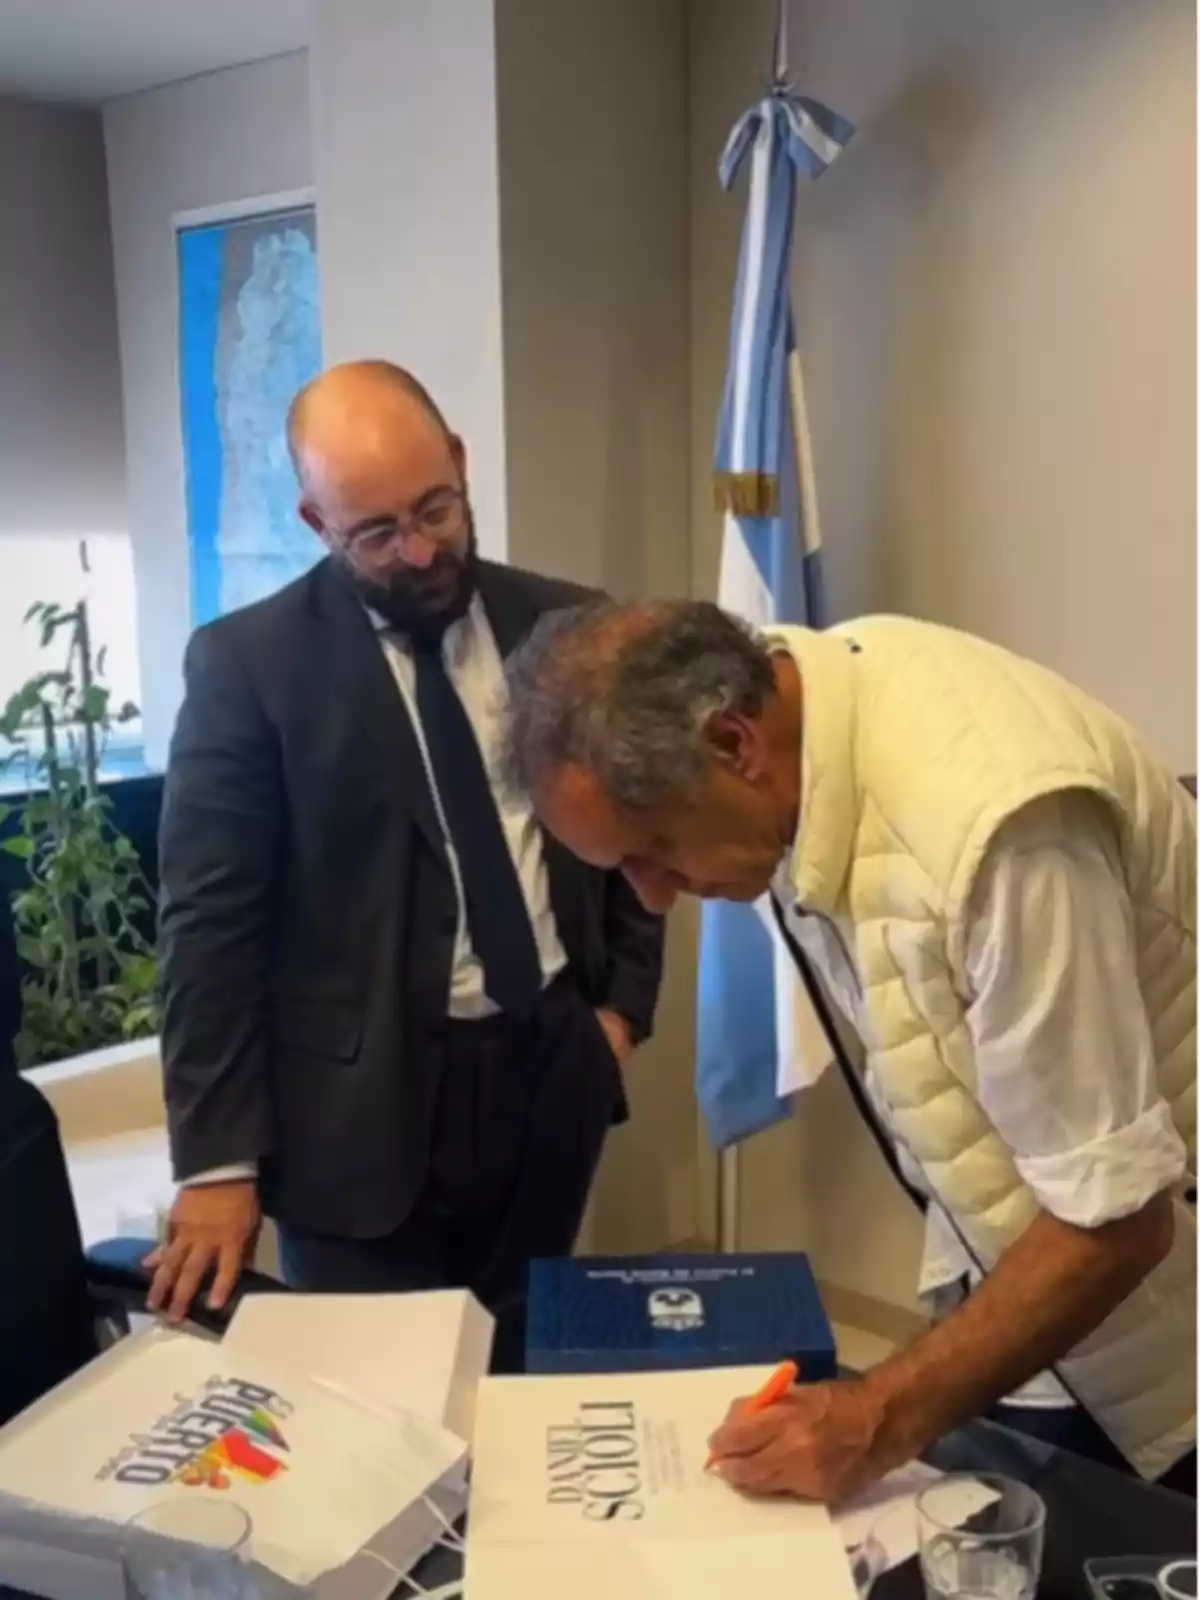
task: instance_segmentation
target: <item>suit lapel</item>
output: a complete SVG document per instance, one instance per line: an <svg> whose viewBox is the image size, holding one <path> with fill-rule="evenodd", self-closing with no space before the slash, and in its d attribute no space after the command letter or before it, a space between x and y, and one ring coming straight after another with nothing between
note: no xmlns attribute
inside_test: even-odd
<svg viewBox="0 0 1200 1600"><path fill-rule="evenodd" d="M540 612L524 588L513 580L513 574L507 569L489 562L480 562L478 570L478 591L491 629L502 657L506 659L527 636L538 619Z"/></svg>
<svg viewBox="0 0 1200 1600"><path fill-rule="evenodd" d="M381 642L364 608L341 581L329 561L324 563L313 573L312 612L318 630L314 645L320 652L321 672L327 674L334 691L335 713L353 723L366 751L371 752L371 775L399 800L441 859L446 860L445 842L431 791L421 750L405 701L395 681Z"/></svg>

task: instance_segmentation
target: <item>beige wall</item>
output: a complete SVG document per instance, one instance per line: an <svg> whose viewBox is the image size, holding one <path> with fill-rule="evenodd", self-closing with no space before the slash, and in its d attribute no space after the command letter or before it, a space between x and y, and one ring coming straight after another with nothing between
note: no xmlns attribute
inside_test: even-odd
<svg viewBox="0 0 1200 1600"><path fill-rule="evenodd" d="M111 205L125 405L130 524L137 576L139 646L147 756L153 766L162 763L182 691L182 655L190 629L189 568L178 381L177 280L173 215L180 211L222 205L302 188L311 183L306 62L301 53L224 71L112 102L103 111Z"/></svg>
<svg viewBox="0 0 1200 1600"><path fill-rule="evenodd" d="M688 385L685 5L680 0L497 0L497 82L509 560L623 594L681 592L688 584ZM595 1194L587 1247L604 1251L662 1248L694 1233L695 1115L692 1093L694 944L683 921L673 928L657 1039L639 1055L628 1076L633 1119L612 1139Z"/></svg>
<svg viewBox="0 0 1200 1600"><path fill-rule="evenodd" d="M880 606L911 611L983 632L1058 667L1136 719L1180 767L1195 760L1194 23L1188 0L975 0L967 7L954 0L796 0L792 43L807 89L859 122L860 134L842 161L801 198L796 284L834 606L842 615ZM692 0L694 416L699 443L711 435L741 199L721 195L711 169L729 120L753 94L769 48L770 0ZM692 570L701 591L714 583L717 528L699 517Z"/></svg>
<svg viewBox="0 0 1200 1600"><path fill-rule="evenodd" d="M370 0L322 0L309 51L326 359L381 353L412 367L431 388L466 441L481 548L512 562L623 592L678 591L688 586L688 390L685 0L454 0L420 0L395 8ZM612 1139L589 1222L588 1243L594 1249L656 1248L690 1235L694 1224L695 1122L691 1090L693 962L683 931L673 943L658 1037L629 1073L634 1120Z"/></svg>
<svg viewBox="0 0 1200 1600"><path fill-rule="evenodd" d="M1194 17L1185 0L799 0L792 7L792 49L806 89L861 125L852 148L800 202L796 286L833 610L841 616L876 608L908 611L981 632L1054 665L1138 721L1180 769L1195 767ZM911 1291L916 1229L853 1122L838 1085L825 1084L808 1100L794 1126L754 1143L742 1164L746 1244L806 1243L832 1280L903 1302ZM723 196L713 166L731 121L755 95L768 60L774 5L768 0L690 0L694 581L697 593L713 593L719 532L707 502L705 457L718 399L743 194Z"/></svg>
<svg viewBox="0 0 1200 1600"><path fill-rule="evenodd" d="M316 7L309 51L318 211L323 336L326 362L380 355L413 369L429 387L467 443L472 495L483 553L503 559L507 551L496 109L496 47L492 0L406 0L402 6L375 0L321 0Z"/></svg>
<svg viewBox="0 0 1200 1600"><path fill-rule="evenodd" d="M0 534L52 534L75 538L126 532L125 473L115 295L102 129L99 114L0 98L0 215L5 219L0 272Z"/></svg>
<svg viewBox="0 0 1200 1600"><path fill-rule="evenodd" d="M686 40L685 0L498 0L497 13L502 261L511 560L625 594L677 592L688 576L688 332Z"/></svg>

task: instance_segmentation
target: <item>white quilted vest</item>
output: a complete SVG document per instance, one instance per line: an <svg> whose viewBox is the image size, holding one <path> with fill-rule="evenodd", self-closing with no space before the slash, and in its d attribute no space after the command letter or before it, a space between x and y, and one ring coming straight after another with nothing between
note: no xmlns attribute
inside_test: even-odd
<svg viewBox="0 0 1200 1600"><path fill-rule="evenodd" d="M820 633L787 627L773 632L798 662L805 694L801 822L790 873L800 906L850 928L873 1034L870 1070L888 1106L891 1125L985 1271L1020 1236L1038 1205L975 1097L971 1042L965 1016L965 906L988 842L1007 817L1040 795L1070 789L1092 791L1113 807L1138 938L1138 974L1153 1034L1161 1089L1196 1168L1196 804L1131 726L1048 671L980 640L910 619L879 617ZM1156 1478L1195 1443L1196 1282L1194 1212L1177 1199L1175 1244L1168 1258L1114 1314L1057 1367L1067 1385L1143 1475Z"/></svg>

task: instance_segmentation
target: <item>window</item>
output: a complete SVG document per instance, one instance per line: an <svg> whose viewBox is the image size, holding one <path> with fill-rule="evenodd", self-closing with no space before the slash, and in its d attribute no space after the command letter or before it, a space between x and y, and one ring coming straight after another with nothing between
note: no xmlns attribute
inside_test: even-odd
<svg viewBox="0 0 1200 1600"><path fill-rule="evenodd" d="M88 572L83 571L79 542L68 536L4 534L2 538L3 582L0 586L0 705L38 672L62 666L65 656L64 636L42 649L38 627L23 620L31 605L43 600L70 608L82 597L89 601L89 618L96 655L103 649L103 677L115 707L127 701L140 705L140 690L133 562L129 537L115 534L92 534L86 542ZM101 770L105 778L143 773L140 720L115 728ZM28 781L23 761L0 769L0 791L24 790Z"/></svg>
<svg viewBox="0 0 1200 1600"><path fill-rule="evenodd" d="M319 371L321 355L314 206L281 198L219 214L177 218L181 396L193 622L199 624L265 596L308 569L320 557L320 545L297 516L295 482L286 448L285 413L295 393Z"/></svg>

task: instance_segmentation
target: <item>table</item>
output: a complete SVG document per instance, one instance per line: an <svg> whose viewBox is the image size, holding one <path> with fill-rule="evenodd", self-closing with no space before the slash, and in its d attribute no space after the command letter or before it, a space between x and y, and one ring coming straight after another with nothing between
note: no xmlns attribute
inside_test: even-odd
<svg viewBox="0 0 1200 1600"><path fill-rule="evenodd" d="M1024 1482L1041 1495L1047 1506L1046 1554L1039 1600L1092 1600L1082 1572L1085 1560L1106 1556L1195 1554L1197 1534L1195 1502L994 1425L978 1421L940 1442L924 1457L931 1465L948 1472L995 1472ZM923 1600L924 1591L915 1560L879 1578L870 1600ZM461 1569L457 1557L439 1550L414 1574L423 1587L433 1589L455 1578ZM397 1592L401 1600L413 1592L403 1587Z"/></svg>
<svg viewBox="0 0 1200 1600"><path fill-rule="evenodd" d="M1000 1427L978 1421L940 1442L926 1457L930 1464L947 1472L992 1472L1018 1479L1036 1490L1047 1504L1046 1558L1039 1600L1091 1600L1082 1572L1084 1561L1103 1556L1195 1554L1196 1548L1196 1503L1187 1498L1137 1481ZM872 1600L924 1600L921 1580L915 1561L882 1576L872 1591ZM434 1589L461 1576L461 1559L443 1548L430 1556L414 1574L424 1589ZM0 1584L0 1600L29 1600L18 1592ZM402 1584L396 1600L407 1600L414 1590Z"/></svg>

